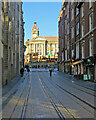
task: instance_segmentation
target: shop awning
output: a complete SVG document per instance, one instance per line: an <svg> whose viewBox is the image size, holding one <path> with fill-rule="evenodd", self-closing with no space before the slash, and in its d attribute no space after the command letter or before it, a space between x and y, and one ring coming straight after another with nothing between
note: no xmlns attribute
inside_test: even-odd
<svg viewBox="0 0 96 120"><path fill-rule="evenodd" d="M79 60L81 61L73 62L72 65L74 65L84 62L83 60Z"/></svg>

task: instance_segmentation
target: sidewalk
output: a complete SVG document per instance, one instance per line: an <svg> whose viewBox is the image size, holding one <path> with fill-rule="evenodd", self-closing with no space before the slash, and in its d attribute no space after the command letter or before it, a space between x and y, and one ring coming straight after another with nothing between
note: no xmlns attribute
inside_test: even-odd
<svg viewBox="0 0 96 120"><path fill-rule="evenodd" d="M18 73L18 76L17 74L15 78L12 79L14 80L12 80L6 85L2 87L2 96L3 96L9 92L13 87L14 89L14 85L15 87L19 82L21 79L21 77Z"/></svg>
<svg viewBox="0 0 96 120"><path fill-rule="evenodd" d="M80 85L87 88L88 89L95 90L96 92L96 83L94 82L89 81L85 81L81 79L78 79L74 77L71 75L64 73L58 71L57 74L59 74L63 79L64 75L67 79L68 77L68 81L69 79L71 83L72 82L76 84Z"/></svg>

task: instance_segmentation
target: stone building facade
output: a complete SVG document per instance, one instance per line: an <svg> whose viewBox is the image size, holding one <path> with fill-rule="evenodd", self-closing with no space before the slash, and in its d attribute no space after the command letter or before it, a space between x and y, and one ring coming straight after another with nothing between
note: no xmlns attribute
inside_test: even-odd
<svg viewBox="0 0 96 120"><path fill-rule="evenodd" d="M0 82L1 80L3 85L7 84L10 80L11 80L18 74L19 74L21 66L23 65L23 61L24 57L23 53L24 49L23 51L24 41L24 30L23 26L24 24L23 19L22 2L2 2L1 5L2 5L1 8L2 9L1 12L1 14L2 12L1 17L2 26L1 24L2 29L1 27L2 32L1 36L2 36L1 42L2 48L1 53L2 51L1 62L2 68L1 72L2 76L0 79Z"/></svg>
<svg viewBox="0 0 96 120"><path fill-rule="evenodd" d="M2 30L1 32L2 26L2 22L0 22L0 82L0 86L2 86L2 55L3 49L2 46L3 48L2 39ZM0 21L1 21L2 8L2 5L0 1Z"/></svg>
<svg viewBox="0 0 96 120"><path fill-rule="evenodd" d="M39 36L39 31L36 23L35 21L32 29L32 39L27 39L26 42L26 57L27 63L34 62L38 61L38 62L42 60L40 59L46 58L46 59L50 57L50 59L52 59L57 60L58 56L58 37L45 37Z"/></svg>
<svg viewBox="0 0 96 120"><path fill-rule="evenodd" d="M60 11L60 13L58 22L59 22L59 43L59 59L58 57L59 62L59 66L62 64L64 64L64 72L69 73L67 74L72 74L79 79L87 80L96 81L96 19L96 2L65 2L67 1L63 2L62 11L62 15ZM62 72L62 68L63 67L59 68ZM63 32L61 32L62 28L63 26ZM63 37L64 34L64 39ZM61 27L60 25L61 23ZM60 42L61 40L62 42ZM63 44L61 43L63 42ZM62 47L62 51L61 49Z"/></svg>

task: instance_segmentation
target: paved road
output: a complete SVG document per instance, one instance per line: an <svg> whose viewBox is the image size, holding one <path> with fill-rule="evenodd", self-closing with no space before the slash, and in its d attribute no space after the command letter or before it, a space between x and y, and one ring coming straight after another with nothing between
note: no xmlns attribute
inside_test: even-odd
<svg viewBox="0 0 96 120"><path fill-rule="evenodd" d="M7 92L4 91L3 98L2 96L3 101L2 112L3 118L50 118L66 119L69 118L74 119L83 118L87 118L91 119L95 117L96 114L94 112L96 109L95 103L96 93L95 95L96 90L94 86L95 86L95 83L89 82L86 81L86 82L79 80L77 80L70 76L60 72L55 71L52 73L52 77L49 76L49 72L48 70L40 69L31 69L31 72L28 74L26 71L23 78L11 89Z"/></svg>

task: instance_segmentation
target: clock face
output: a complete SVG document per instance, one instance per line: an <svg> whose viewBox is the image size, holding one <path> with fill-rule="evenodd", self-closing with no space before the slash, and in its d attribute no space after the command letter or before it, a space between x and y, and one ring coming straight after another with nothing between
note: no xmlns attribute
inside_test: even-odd
<svg viewBox="0 0 96 120"><path fill-rule="evenodd" d="M34 34L33 33L33 37L36 37L38 35Z"/></svg>

